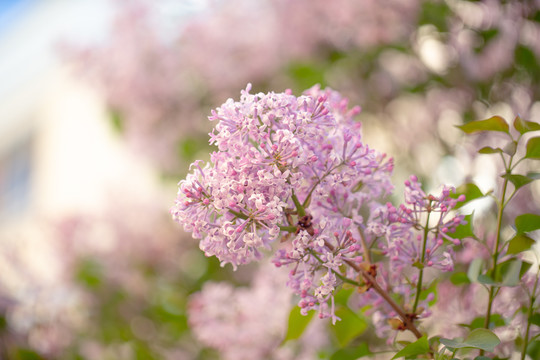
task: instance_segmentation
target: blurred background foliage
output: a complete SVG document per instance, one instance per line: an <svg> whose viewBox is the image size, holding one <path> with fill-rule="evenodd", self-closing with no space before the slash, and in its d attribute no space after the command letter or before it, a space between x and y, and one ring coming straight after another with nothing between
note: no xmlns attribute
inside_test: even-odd
<svg viewBox="0 0 540 360"><path fill-rule="evenodd" d="M72 74L96 90L109 113L110 129L160 178L157 188L140 200L138 194L111 194L108 205L91 214L81 211L62 217L41 219L49 240L59 277L47 284L25 273L25 259L17 251L37 251L27 247L22 250L6 245L2 251L8 268L20 274L26 291L16 294L1 279L0 358L10 359L217 359L219 354L196 340L186 313L190 296L200 290L207 281L228 281L235 286L248 285L254 271L253 266L234 272L229 267L221 268L216 258L205 258L194 242L170 219L166 209L173 203L176 182L187 173L189 164L196 159L207 159L212 150L206 137L212 126L205 118L229 97L236 98L249 81L256 92L282 91L290 87L295 95L317 84L337 90L364 109L360 115L366 143L395 157L397 187L411 172L426 180L428 188L444 183L457 185L469 177L485 181L484 186L492 188L498 169L474 158L474 148L463 140L454 125L498 114L511 120L518 113L525 119L540 119L540 2L532 0L518 1L339 0L334 2L322 0L216 0L180 16L158 2L117 1L114 20L105 41L95 45L65 42L59 50ZM377 343L366 320L357 314L334 328L330 341L318 350L320 359L354 359L370 352L362 343ZM524 195L521 205L537 211L540 190L537 185ZM347 289L337 297L347 313Z"/></svg>

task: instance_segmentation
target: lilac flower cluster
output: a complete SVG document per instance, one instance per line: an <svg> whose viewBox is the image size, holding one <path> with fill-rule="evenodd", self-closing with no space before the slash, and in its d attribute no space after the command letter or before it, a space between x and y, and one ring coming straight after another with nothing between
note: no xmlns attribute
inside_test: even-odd
<svg viewBox="0 0 540 360"><path fill-rule="evenodd" d="M209 117L217 123L211 134L211 141L219 150L211 154L211 161L204 165L199 161L191 165L192 172L179 185L178 197L171 211L173 218L199 239L201 248L207 256L217 256L223 264L231 263L234 267L262 257L262 250L277 248L273 262L277 266L288 266L290 270L288 284L300 297L299 306L304 314L311 310L317 311L320 318L330 318L336 322L334 295L337 287L344 282L357 286L361 292L369 292L369 296L381 296L388 302L393 300L380 293L390 293L396 282L395 276L387 281L381 272L395 275L408 265L436 268L447 271L452 268L452 251L443 247L446 243L457 244L447 234L463 221L462 216L446 220L457 200L450 199L450 188L444 188L441 197L427 196L414 176L406 184L406 204L396 208L381 201L394 190L390 178L394 161L361 141L361 124L352 118L361 110L357 107L349 109L347 100L335 91L313 87L297 98L288 91L283 93L251 94L249 84L238 103L229 99ZM393 265L386 271L372 260L371 249L379 249ZM424 214L439 214L439 221L429 226L420 224ZM390 316L397 314L406 321L406 315L395 303L391 305ZM417 243L416 231L425 228L424 247ZM408 287L400 277L396 289ZM411 298L417 296L416 291L408 289Z"/></svg>

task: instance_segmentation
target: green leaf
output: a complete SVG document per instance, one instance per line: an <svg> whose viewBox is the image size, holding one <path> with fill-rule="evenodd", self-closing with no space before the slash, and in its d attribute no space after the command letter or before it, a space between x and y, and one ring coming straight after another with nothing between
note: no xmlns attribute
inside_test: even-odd
<svg viewBox="0 0 540 360"><path fill-rule="evenodd" d="M536 172L528 172L526 176L534 181L535 180L536 180L540 179L540 173Z"/></svg>
<svg viewBox="0 0 540 360"><path fill-rule="evenodd" d="M429 353L430 349L426 334L420 338L414 342L409 344L399 351L392 359L395 359L401 357L407 357L425 354Z"/></svg>
<svg viewBox="0 0 540 360"><path fill-rule="evenodd" d="M528 320L529 320L530 323L535 325L540 326L540 313L535 313L531 315Z"/></svg>
<svg viewBox="0 0 540 360"><path fill-rule="evenodd" d="M509 128L508 124L502 117L498 116L494 116L488 119L482 120L472 121L463 125L457 127L463 131L468 134L483 131L495 131L504 132L509 134Z"/></svg>
<svg viewBox="0 0 540 360"><path fill-rule="evenodd" d="M492 360L491 358L484 356L478 356L473 359L475 360Z"/></svg>
<svg viewBox="0 0 540 360"><path fill-rule="evenodd" d="M306 316L302 315L300 311L300 307L296 306L291 310L289 317L288 324L287 333L283 341L283 343L289 340L294 340L300 338L305 330L309 324L312 318L316 311L310 311Z"/></svg>
<svg viewBox="0 0 540 360"><path fill-rule="evenodd" d="M487 146L485 147L484 147L479 150L478 149L478 153L483 154L490 154L501 153L504 151L500 148L494 148Z"/></svg>
<svg viewBox="0 0 540 360"><path fill-rule="evenodd" d="M479 276L478 274L477 282L482 284L489 285L496 285L496 282L489 276L485 274L480 274Z"/></svg>
<svg viewBox="0 0 540 360"><path fill-rule="evenodd" d="M480 258L475 258L471 263L468 270L467 275L471 282L477 282L483 265L483 260Z"/></svg>
<svg viewBox="0 0 540 360"><path fill-rule="evenodd" d="M524 120L517 116L514 121L513 125L516 130L523 134L530 131L535 131L540 130L540 124L533 122Z"/></svg>
<svg viewBox="0 0 540 360"><path fill-rule="evenodd" d="M516 217L515 222L516 228L519 234L529 232L540 229L540 215L533 214L527 213L528 214L523 214Z"/></svg>
<svg viewBox="0 0 540 360"><path fill-rule="evenodd" d="M341 320L331 327L341 348L344 347L352 340L363 333L367 329L368 325L367 321L362 317L348 308L343 306L336 309L336 314Z"/></svg>
<svg viewBox="0 0 540 360"><path fill-rule="evenodd" d="M330 360L355 360L364 356L372 354L369 349L367 343L362 343L362 344L353 348L346 348L340 349L330 356Z"/></svg>
<svg viewBox="0 0 540 360"><path fill-rule="evenodd" d="M509 242L508 251L507 249L507 254L517 254L523 251L529 250L531 247L535 242L536 241L526 235L522 234L516 234Z"/></svg>
<svg viewBox="0 0 540 360"><path fill-rule="evenodd" d="M492 352L494 349L500 342L499 338L495 334L489 330L483 328L479 328L474 330L462 341L459 339L449 339L441 338L440 341L442 344L451 349L470 348L475 348L480 349L486 351Z"/></svg>
<svg viewBox="0 0 540 360"><path fill-rule="evenodd" d="M497 269L497 273L495 277L497 281L501 283L501 285L510 287L519 285L522 263L522 261L515 259L510 259L501 263L500 263Z"/></svg>
<svg viewBox="0 0 540 360"><path fill-rule="evenodd" d="M516 190L528 184L534 180L526 176L517 174L503 174L505 175L501 175L501 177L509 180L514 185Z"/></svg>
<svg viewBox="0 0 540 360"><path fill-rule="evenodd" d="M469 325L463 324L459 324L472 330L479 328L484 328L485 322L485 317L483 316L479 316L481 317L476 317ZM490 317L490 322L489 327L492 328L506 325L506 323L503 317L499 314L492 314Z"/></svg>
<svg viewBox="0 0 540 360"><path fill-rule="evenodd" d="M448 232L448 235L454 238L459 239L463 239L469 237L474 237L473 226L472 227L473 221L473 214L469 214L464 217L466 224L462 224L458 225L453 233Z"/></svg>
<svg viewBox="0 0 540 360"><path fill-rule="evenodd" d="M341 305L346 306L348 302L349 297L355 292L355 287L354 288L351 284L351 287L346 287L344 286L335 293L334 298L335 303Z"/></svg>
<svg viewBox="0 0 540 360"><path fill-rule="evenodd" d="M524 158L540 160L540 137L533 137L528 140L526 147L526 154Z"/></svg>
<svg viewBox="0 0 540 360"><path fill-rule="evenodd" d="M456 272L451 275L450 280L454 285L470 284L471 281L465 272Z"/></svg>
<svg viewBox="0 0 540 360"><path fill-rule="evenodd" d="M457 199L461 195L465 195L465 201L457 203L455 210L463 206L471 201L486 196L482 192L478 187L478 186L473 183L467 183L462 185L461 185L456 189L455 193L451 194L451 198Z"/></svg>

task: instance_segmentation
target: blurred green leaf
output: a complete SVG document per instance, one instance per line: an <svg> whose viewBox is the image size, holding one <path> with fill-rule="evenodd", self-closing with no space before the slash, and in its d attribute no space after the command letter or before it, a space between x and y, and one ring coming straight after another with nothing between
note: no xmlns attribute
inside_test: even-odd
<svg viewBox="0 0 540 360"><path fill-rule="evenodd" d="M470 284L471 281L465 272L455 272L451 275L450 280L454 285Z"/></svg>
<svg viewBox="0 0 540 360"><path fill-rule="evenodd" d="M462 224L458 225L453 233L448 232L448 235L454 238L459 239L463 239L469 237L474 237L473 224L473 214L468 214L470 215L465 215L464 219L466 222L466 224Z"/></svg>
<svg viewBox="0 0 540 360"><path fill-rule="evenodd" d="M540 313L533 313L529 318L529 322L532 324L537 325L535 326L540 326Z"/></svg>
<svg viewBox="0 0 540 360"><path fill-rule="evenodd" d="M461 326L469 328L471 331L478 328L484 328L485 324L485 317L483 316L479 316L481 317L477 317L469 324L458 324ZM489 328L492 328L506 325L506 323L503 317L499 314L492 314L490 317L490 321Z"/></svg>
<svg viewBox="0 0 540 360"><path fill-rule="evenodd" d="M465 195L465 201L461 202L458 202L455 208L456 209L460 208L471 201L486 196L482 192L478 187L478 186L473 183L468 183L460 185L458 188L457 186L455 193L451 194L451 198L457 199L461 195Z"/></svg>
<svg viewBox="0 0 540 360"><path fill-rule="evenodd" d="M312 318L316 311L310 311L306 316L302 315L300 307L296 306L292 308L289 316L287 332L283 342L290 340L294 340L300 338L305 330L309 324Z"/></svg>
<svg viewBox="0 0 540 360"><path fill-rule="evenodd" d="M487 146L485 147L484 147L479 150L478 149L478 153L483 154L490 154L501 153L504 151L500 148L494 148Z"/></svg>
<svg viewBox="0 0 540 360"><path fill-rule="evenodd" d="M347 307L343 306L336 309L336 314L341 320L336 322L331 328L336 336L337 341L341 347L345 346L352 340L363 333L367 328L368 324L366 320Z"/></svg>
<svg viewBox="0 0 540 360"><path fill-rule="evenodd" d="M468 134L483 131L493 131L504 132L509 134L509 128L508 124L502 117L498 116L494 116L490 118L485 120L480 120L472 121L463 125L457 126L459 128L463 131Z"/></svg>
<svg viewBox="0 0 540 360"><path fill-rule="evenodd" d="M109 109L109 117L111 124L113 128L116 132L121 133L124 131L124 122L123 117L120 111L115 109Z"/></svg>
<svg viewBox="0 0 540 360"><path fill-rule="evenodd" d="M92 259L85 259L81 260L77 267L75 274L75 279L78 283L83 285L90 289L94 289L98 287L102 284L103 274L103 269L99 263Z"/></svg>
<svg viewBox="0 0 540 360"><path fill-rule="evenodd" d="M45 360L45 358L41 356L36 352L30 349L20 348L18 349L17 349L14 355L14 359L12 360Z"/></svg>
<svg viewBox="0 0 540 360"><path fill-rule="evenodd" d="M494 349L500 342L499 338L495 334L489 330L481 328L479 328L472 331L464 340L456 339L449 339L441 338L440 341L442 344L451 349L470 348L475 348L480 349L486 351L492 352Z"/></svg>
<svg viewBox="0 0 540 360"><path fill-rule="evenodd" d="M517 174L503 174L505 175L501 175L501 177L507 179L514 185L516 190L528 184L534 180L526 176Z"/></svg>
<svg viewBox="0 0 540 360"><path fill-rule="evenodd" d="M429 353L430 349L426 334L419 339L414 342L407 345L391 358L396 359L401 357L405 357L405 358Z"/></svg>
<svg viewBox="0 0 540 360"><path fill-rule="evenodd" d="M483 259L479 258L475 258L471 263L468 270L467 275L471 282L477 282L481 271L482 271L483 263Z"/></svg>
<svg viewBox="0 0 540 360"><path fill-rule="evenodd" d="M330 360L355 360L364 356L372 354L369 349L367 343L363 343L358 346L351 348L346 348L340 349L330 356Z"/></svg>
<svg viewBox="0 0 540 360"><path fill-rule="evenodd" d="M499 264L497 268L497 273L495 276L495 280L502 285L511 287L519 284L521 276L522 261L517 259L509 259Z"/></svg>
<svg viewBox="0 0 540 360"><path fill-rule="evenodd" d="M540 160L540 137L533 137L528 140L526 147L526 153L525 158L530 159Z"/></svg>
<svg viewBox="0 0 540 360"><path fill-rule="evenodd" d="M516 217L515 222L516 228L518 233L522 234L523 233L529 232L540 229L540 215L533 214L527 213L528 214L523 214Z"/></svg>
<svg viewBox="0 0 540 360"><path fill-rule="evenodd" d="M523 120L521 117L517 116L514 121L513 125L516 130L523 134L530 131L535 131L540 130L540 124L535 122Z"/></svg>
<svg viewBox="0 0 540 360"><path fill-rule="evenodd" d="M516 254L530 249L531 247L535 242L533 239L523 234L516 234L509 242L509 244L507 252L509 254Z"/></svg>
<svg viewBox="0 0 540 360"><path fill-rule="evenodd" d="M419 19L419 25L423 25L430 24L435 26L439 32L446 32L448 29L448 25L447 23L450 12L448 5L444 2L423 2L422 7Z"/></svg>

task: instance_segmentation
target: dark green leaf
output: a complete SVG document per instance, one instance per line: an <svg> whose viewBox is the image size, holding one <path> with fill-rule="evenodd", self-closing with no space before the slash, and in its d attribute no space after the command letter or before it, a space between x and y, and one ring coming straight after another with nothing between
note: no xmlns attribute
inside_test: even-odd
<svg viewBox="0 0 540 360"><path fill-rule="evenodd" d="M368 325L366 320L362 317L348 308L349 307L340 307L336 310L336 314L341 320L337 322L331 328L336 336L339 344L342 347L346 346L349 342L355 338L360 335L366 330Z"/></svg>
<svg viewBox="0 0 540 360"><path fill-rule="evenodd" d="M517 116L514 121L513 125L516 130L523 134L530 131L535 131L540 130L540 124L533 122L524 120Z"/></svg>
<svg viewBox="0 0 540 360"><path fill-rule="evenodd" d="M514 185L516 190L528 184L534 180L526 176L517 174L505 174L500 177L510 180L509 181Z"/></svg>
<svg viewBox="0 0 540 360"><path fill-rule="evenodd" d="M475 360L492 360L491 358L484 356L478 356L473 359Z"/></svg>
<svg viewBox="0 0 540 360"><path fill-rule="evenodd" d="M456 272L451 275L450 280L454 285L470 284L470 280L466 273L464 272Z"/></svg>
<svg viewBox="0 0 540 360"><path fill-rule="evenodd" d="M287 333L283 342L300 338L306 328L310 322L312 318L316 311L310 311L306 316L302 315L300 311L300 307L296 306L291 310L289 317Z"/></svg>
<svg viewBox="0 0 540 360"><path fill-rule="evenodd" d="M528 214L523 214L516 217L515 222L516 228L519 234L529 232L540 229L540 215L533 214L527 213Z"/></svg>
<svg viewBox="0 0 540 360"><path fill-rule="evenodd" d="M529 317L529 321L530 323L535 325L540 326L540 313L534 313Z"/></svg>
<svg viewBox="0 0 540 360"><path fill-rule="evenodd" d="M526 153L525 158L532 159L540 160L540 137L533 137L528 140L526 147Z"/></svg>
<svg viewBox="0 0 540 360"><path fill-rule="evenodd" d="M455 208L457 209L461 207L467 203L471 201L486 196L482 192L478 187L478 186L473 183L467 183L460 186L456 189L455 193L451 194L451 198L457 199L461 195L465 195L465 201L458 203Z"/></svg>
<svg viewBox="0 0 540 360"><path fill-rule="evenodd" d="M479 328L484 328L485 324L485 317L483 316L479 316L481 317L477 317L469 324L459 324L472 330ZM489 328L492 328L506 325L504 318L499 314L492 314L490 317L490 321Z"/></svg>
<svg viewBox="0 0 540 360"><path fill-rule="evenodd" d="M509 241L509 244L507 252L509 254L516 254L530 249L533 244L535 243L535 241L529 237L523 234L516 234L516 236Z"/></svg>
<svg viewBox="0 0 540 360"><path fill-rule="evenodd" d="M483 154L490 154L501 153L504 151L500 148L494 148L487 146L485 147L484 147L479 150L478 149L478 153Z"/></svg>
<svg viewBox="0 0 540 360"><path fill-rule="evenodd" d="M372 354L369 349L367 343L362 343L362 344L353 348L344 348L339 350L330 356L330 360L355 360L364 356Z"/></svg>
<svg viewBox="0 0 540 360"><path fill-rule="evenodd" d="M489 330L480 328L474 330L462 341L458 339L449 339L441 338L440 341L442 344L451 349L470 348L475 348L480 349L486 351L492 352L494 349L500 342L499 338L495 334Z"/></svg>
<svg viewBox="0 0 540 360"><path fill-rule="evenodd" d="M429 353L430 349L426 334L416 341L407 345L396 354L392 359L403 357L407 357L425 354Z"/></svg>
<svg viewBox="0 0 540 360"><path fill-rule="evenodd" d="M502 117L498 116L494 116L488 119L482 120L472 121L463 125L457 127L463 131L468 134L483 131L495 131L504 132L509 134L509 128L508 124Z"/></svg>

